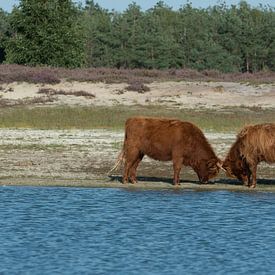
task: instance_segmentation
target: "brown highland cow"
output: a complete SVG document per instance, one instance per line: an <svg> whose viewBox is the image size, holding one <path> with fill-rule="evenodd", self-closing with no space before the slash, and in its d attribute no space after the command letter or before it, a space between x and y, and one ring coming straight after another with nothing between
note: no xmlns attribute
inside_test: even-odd
<svg viewBox="0 0 275 275"><path fill-rule="evenodd" d="M125 136L123 148L114 167L110 172L114 170L124 161L124 168L123 183L127 183L129 177L132 183L136 183L136 170L142 158L146 155L153 159L161 161L172 161L174 170L174 184L178 185L180 181L179 176L182 165L191 166L197 174L200 182L207 183L209 179L214 177L218 174L221 163L215 154L212 148L201 130L190 122L181 121L176 119L171 119L144 117L133 117L126 120L125 131Z"/></svg>
<svg viewBox="0 0 275 275"><path fill-rule="evenodd" d="M256 186L256 176L257 166L259 162L264 161L268 163L275 163L275 124L267 123L252 126L248 126L244 127L238 135L236 140L229 151L228 155L223 163L223 167L227 172L228 175L232 177L236 177L240 180L246 185L255 188ZM251 175L252 177L252 183L251 180Z"/></svg>

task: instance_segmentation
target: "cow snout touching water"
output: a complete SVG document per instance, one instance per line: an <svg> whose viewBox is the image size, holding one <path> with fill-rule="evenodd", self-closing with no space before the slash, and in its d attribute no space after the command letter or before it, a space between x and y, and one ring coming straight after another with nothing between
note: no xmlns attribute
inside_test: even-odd
<svg viewBox="0 0 275 275"><path fill-rule="evenodd" d="M129 179L133 183L137 183L136 175L136 171L139 164L145 155L153 159L161 161L172 161L173 165L174 175L173 179L174 185L179 185L180 181L179 175L183 165L192 167L198 176L200 183L206 183L211 179L217 175L222 164L215 154L211 146L201 130L192 123L175 119L144 117L132 117L127 120L125 126L125 136L122 150L114 167L110 172L114 170L119 166L121 162L124 162L124 166L123 183L127 183Z"/></svg>

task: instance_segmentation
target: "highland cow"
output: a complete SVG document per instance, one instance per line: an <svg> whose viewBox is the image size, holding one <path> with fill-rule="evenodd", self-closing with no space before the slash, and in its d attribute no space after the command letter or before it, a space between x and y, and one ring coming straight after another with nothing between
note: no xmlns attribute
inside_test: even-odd
<svg viewBox="0 0 275 275"><path fill-rule="evenodd" d="M228 155L223 163L223 167L227 172L228 175L232 177L236 177L240 180L246 185L255 188L256 186L256 179L257 165L262 161L269 163L275 163L275 124L269 123L251 126L247 126L243 128L237 136L236 140L230 149Z"/></svg>
<svg viewBox="0 0 275 275"><path fill-rule="evenodd" d="M132 117L127 120L125 126L125 136L123 148L114 167L110 172L117 168L123 160L124 162L124 168L123 183L127 183L130 177L131 183L137 183L136 170L144 155L146 155L153 159L161 161L173 161L174 177L173 181L176 186L180 181L179 177L182 166L191 166L198 176L200 182L207 183L209 179L213 178L218 174L221 163L215 154L211 146L208 142L202 131L192 123L175 119L156 118L146 117Z"/></svg>

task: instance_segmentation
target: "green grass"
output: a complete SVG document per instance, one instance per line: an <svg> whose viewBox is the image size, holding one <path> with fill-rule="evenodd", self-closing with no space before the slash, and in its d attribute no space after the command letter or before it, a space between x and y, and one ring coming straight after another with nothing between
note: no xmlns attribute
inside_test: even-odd
<svg viewBox="0 0 275 275"><path fill-rule="evenodd" d="M96 107L38 107L32 108L22 107L4 108L0 109L0 128L23 128L46 129L69 129L73 128L80 129L106 128L115 129L120 129L124 127L125 120L129 117L137 115L164 117L172 117L193 122L200 127L204 129L216 131L235 131L247 124L251 124L267 122L275 122L275 109L265 110L257 108L228 108L217 111L217 110L198 109L192 110L182 110L174 108L168 109L162 106L152 106L146 107L137 105L137 106Z"/></svg>

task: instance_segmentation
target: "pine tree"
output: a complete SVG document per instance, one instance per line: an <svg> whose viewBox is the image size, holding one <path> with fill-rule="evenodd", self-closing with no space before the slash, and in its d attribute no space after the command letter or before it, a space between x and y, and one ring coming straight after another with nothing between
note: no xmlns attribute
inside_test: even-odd
<svg viewBox="0 0 275 275"><path fill-rule="evenodd" d="M0 11L0 63L2 63L5 59L5 44L8 38L9 32L8 16L6 12L4 12L1 8Z"/></svg>
<svg viewBox="0 0 275 275"><path fill-rule="evenodd" d="M115 55L114 53L116 67L130 68L139 67L144 67L144 61L142 40L143 32L142 26L143 16L140 7L134 3L129 5L125 12L121 14L116 14L113 20L113 37L115 45Z"/></svg>
<svg viewBox="0 0 275 275"><path fill-rule="evenodd" d="M71 0L21 0L19 6L13 9L10 20L13 33L12 37L7 45L6 51L7 55L7 62L12 63L35 65L46 65L68 67L77 67L83 65L84 61L84 53L83 32L81 29L79 21L79 12Z"/></svg>
<svg viewBox="0 0 275 275"><path fill-rule="evenodd" d="M85 35L86 47L85 45L86 53L86 63L88 66L99 67L105 66L110 67L114 66L113 55L113 45L112 32L111 13L101 7L93 1L87 1L83 13L83 27L85 31Z"/></svg>

